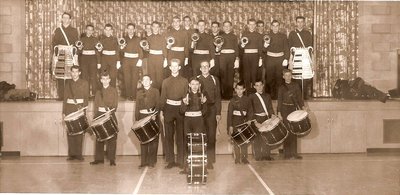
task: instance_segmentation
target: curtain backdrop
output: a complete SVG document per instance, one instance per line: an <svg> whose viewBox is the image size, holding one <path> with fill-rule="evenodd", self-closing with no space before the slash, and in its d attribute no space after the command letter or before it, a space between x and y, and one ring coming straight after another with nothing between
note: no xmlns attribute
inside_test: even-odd
<svg viewBox="0 0 400 195"><path fill-rule="evenodd" d="M357 2L336 2L332 4L321 2L294 1L288 2L268 1L128 1L62 0L26 0L26 53L27 87L38 94L40 98L48 99L56 98L56 82L51 79L51 40L54 29L61 24L61 15L64 11L69 12L73 15L72 24L81 33L85 25L90 23L94 25L96 34L101 34L105 23L112 23L115 28L114 34L120 37L124 31L126 24L130 22L136 23L140 34L144 28L144 24L157 20L162 23L162 28L164 32L170 24L173 16L178 16L182 17L188 15L192 18L193 23L200 19L206 20L210 25L212 21L222 22L229 19L234 25L234 32L238 35L244 29L249 18L262 19L266 24L266 29L269 29L269 23L274 19L281 21L281 32L288 33L295 28L295 16L302 15L306 17L307 28L311 30L310 26L316 26L316 55L317 69L322 72L315 75L318 85L314 85L316 97L331 95L330 88L340 73L348 74L353 78L357 71L357 45L356 41L357 31ZM323 40L327 36L330 40ZM324 51L317 51L322 47ZM314 14L316 9L318 14Z"/></svg>

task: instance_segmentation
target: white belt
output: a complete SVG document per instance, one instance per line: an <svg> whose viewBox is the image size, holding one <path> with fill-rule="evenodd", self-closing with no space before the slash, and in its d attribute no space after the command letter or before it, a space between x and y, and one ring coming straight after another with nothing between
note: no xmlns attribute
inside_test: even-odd
<svg viewBox="0 0 400 195"><path fill-rule="evenodd" d="M246 116L246 111L242 111L234 110L233 113L234 116L242 116ZM242 114L243 112L243 115Z"/></svg>
<svg viewBox="0 0 400 195"><path fill-rule="evenodd" d="M129 58L138 58L139 56L139 54L137 53L130 53L124 52L124 57Z"/></svg>
<svg viewBox="0 0 400 195"><path fill-rule="evenodd" d="M245 48L244 53L258 53L258 49L246 49Z"/></svg>
<svg viewBox="0 0 400 195"><path fill-rule="evenodd" d="M116 53L116 51L115 50L109 51L111 50L104 50L103 49L102 54L107 55L115 55Z"/></svg>
<svg viewBox="0 0 400 195"><path fill-rule="evenodd" d="M171 47L172 52L173 51L177 51L181 52L185 50L185 48L183 47Z"/></svg>
<svg viewBox="0 0 400 195"><path fill-rule="evenodd" d="M200 54L201 55L210 54L209 50L197 50L197 49L192 52L195 54Z"/></svg>
<svg viewBox="0 0 400 195"><path fill-rule="evenodd" d="M69 99L68 97L67 102L67 104L81 104L85 101L82 99L76 99L76 103L74 100L75 99Z"/></svg>
<svg viewBox="0 0 400 195"><path fill-rule="evenodd" d="M166 103L170 105L176 106L180 106L181 105L181 101L178 101L167 99Z"/></svg>
<svg viewBox="0 0 400 195"><path fill-rule="evenodd" d="M95 50L83 50L82 53L82 55L95 55Z"/></svg>
<svg viewBox="0 0 400 195"><path fill-rule="evenodd" d="M268 115L264 112L260 113L255 113L255 115L260 116L266 116Z"/></svg>
<svg viewBox="0 0 400 195"><path fill-rule="evenodd" d="M226 54L230 54L235 53L235 50L231 49L222 49L220 53Z"/></svg>
<svg viewBox="0 0 400 195"><path fill-rule="evenodd" d="M152 114L156 111L155 110L147 109L143 109L139 110L139 113L144 114Z"/></svg>
<svg viewBox="0 0 400 195"><path fill-rule="evenodd" d="M98 110L100 112L107 112L106 108L104 107L99 107Z"/></svg>
<svg viewBox="0 0 400 195"><path fill-rule="evenodd" d="M268 56L273 57L280 57L284 56L284 52L275 53L273 52L269 52L268 50L267 54Z"/></svg>
<svg viewBox="0 0 400 195"><path fill-rule="evenodd" d="M163 51L161 50L154 50L150 49L149 52L150 54L157 55L162 55L163 53Z"/></svg>
<svg viewBox="0 0 400 195"><path fill-rule="evenodd" d="M187 111L189 112L185 112L185 116L192 117L197 117L202 116L202 115L201 111Z"/></svg>

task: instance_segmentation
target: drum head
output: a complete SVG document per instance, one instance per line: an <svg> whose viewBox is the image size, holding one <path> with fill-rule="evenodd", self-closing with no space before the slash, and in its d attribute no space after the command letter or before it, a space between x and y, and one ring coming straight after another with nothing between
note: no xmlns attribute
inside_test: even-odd
<svg viewBox="0 0 400 195"><path fill-rule="evenodd" d="M101 115L101 116L94 119L92 123L92 126L96 126L104 124L104 123L110 119L110 115Z"/></svg>
<svg viewBox="0 0 400 195"><path fill-rule="evenodd" d="M297 110L288 115L287 120L293 122L298 122L302 120L308 116L308 113L306 111L302 110Z"/></svg>
<svg viewBox="0 0 400 195"><path fill-rule="evenodd" d="M280 121L280 120L277 116L276 118L272 118L268 119L262 123L262 128L261 126L258 130L261 132L265 132L273 130L275 127L279 125Z"/></svg>
<svg viewBox="0 0 400 195"><path fill-rule="evenodd" d="M84 110L78 110L78 111L71 113L64 118L64 121L68 121L75 120L82 116L83 114L84 116Z"/></svg>
<svg viewBox="0 0 400 195"><path fill-rule="evenodd" d="M146 124L151 120L152 115L150 115L146 117L142 119L141 119L133 124L132 129L136 129L142 127Z"/></svg>

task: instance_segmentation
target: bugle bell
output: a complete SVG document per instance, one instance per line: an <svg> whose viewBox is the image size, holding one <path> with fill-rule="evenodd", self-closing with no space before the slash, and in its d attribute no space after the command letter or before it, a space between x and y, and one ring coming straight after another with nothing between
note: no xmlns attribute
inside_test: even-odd
<svg viewBox="0 0 400 195"><path fill-rule="evenodd" d="M95 46L96 49L100 51L103 49L103 46L99 41Z"/></svg>
<svg viewBox="0 0 400 195"><path fill-rule="evenodd" d="M248 37L242 37L240 40L242 46L244 46L248 44L249 42L249 41Z"/></svg>
<svg viewBox="0 0 400 195"><path fill-rule="evenodd" d="M270 36L266 34L267 35L264 35L263 39L265 44L270 44Z"/></svg>
<svg viewBox="0 0 400 195"><path fill-rule="evenodd" d="M175 38L171 36L167 37L167 44L169 45L173 45L175 42Z"/></svg>
<svg viewBox="0 0 400 195"><path fill-rule="evenodd" d="M221 36L217 36L214 38L214 42L213 42L216 47L216 52L220 52L221 49L223 44L224 44L224 38Z"/></svg>
<svg viewBox="0 0 400 195"><path fill-rule="evenodd" d="M200 38L199 34L197 33L193 33L191 36L191 40L195 42L197 42Z"/></svg>
<svg viewBox="0 0 400 195"><path fill-rule="evenodd" d="M123 46L126 45L126 40L123 38L119 38L118 41L119 46Z"/></svg>
<svg viewBox="0 0 400 195"><path fill-rule="evenodd" d="M149 42L146 40L141 40L139 43L139 44L141 48L146 50L149 49Z"/></svg>
<svg viewBox="0 0 400 195"><path fill-rule="evenodd" d="M83 42L79 40L75 42L75 46L78 48L82 48L83 46Z"/></svg>

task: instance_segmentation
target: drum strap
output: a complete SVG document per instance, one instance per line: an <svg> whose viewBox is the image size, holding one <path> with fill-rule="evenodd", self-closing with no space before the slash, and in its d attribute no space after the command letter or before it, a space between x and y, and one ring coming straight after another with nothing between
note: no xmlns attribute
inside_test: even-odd
<svg viewBox="0 0 400 195"><path fill-rule="evenodd" d="M64 38L66 41L68 45L69 47L70 45L70 43L66 35L64 30L63 29L62 24L60 28L60 29L64 37Z"/></svg>
<svg viewBox="0 0 400 195"><path fill-rule="evenodd" d="M298 36L300 41L301 41L303 47L305 48L304 42L303 41L301 37L297 31L296 32L297 36Z"/></svg>
<svg viewBox="0 0 400 195"><path fill-rule="evenodd" d="M255 94L256 94L260 101L264 111L266 114L269 119L269 114L266 108L266 106L260 94L256 92Z"/></svg>

